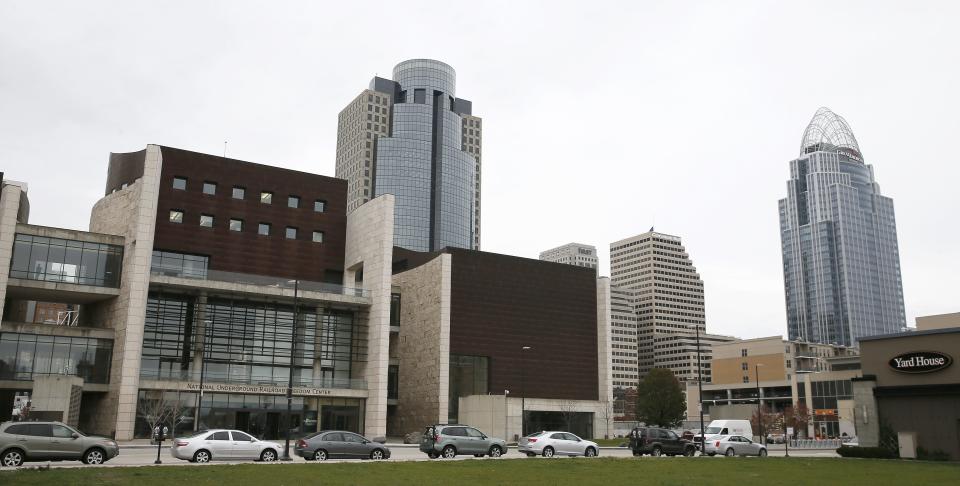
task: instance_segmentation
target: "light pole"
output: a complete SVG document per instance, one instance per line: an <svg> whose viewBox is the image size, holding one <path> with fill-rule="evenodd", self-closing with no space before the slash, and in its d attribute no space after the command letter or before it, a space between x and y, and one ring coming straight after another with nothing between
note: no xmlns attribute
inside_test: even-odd
<svg viewBox="0 0 960 486"><path fill-rule="evenodd" d="M761 444L765 445L765 438L763 429L762 406L761 395L761 391L759 377L759 367L764 365L760 363L755 363L755 371L757 384L758 402L758 426L760 434L760 440Z"/></svg>
<svg viewBox="0 0 960 486"><path fill-rule="evenodd" d="M520 437L525 436L525 397L526 393L525 384L525 351L531 350L531 346L523 346L521 349L521 430Z"/></svg>
<svg viewBox="0 0 960 486"><path fill-rule="evenodd" d="M703 399L702 395L703 391L702 386L702 376L701 353L701 349L699 335L699 326L695 326L696 334L697 362L698 388L699 412L700 423L701 455L705 449L705 433L704 422Z"/></svg>
<svg viewBox="0 0 960 486"><path fill-rule="evenodd" d="M289 365L288 384L286 392L287 404L284 454L281 460L286 461L291 461L292 459L289 454L292 404L292 393L295 353L296 339L296 332L298 320L298 280L293 280L294 288L294 309L292 331L290 351Z"/></svg>

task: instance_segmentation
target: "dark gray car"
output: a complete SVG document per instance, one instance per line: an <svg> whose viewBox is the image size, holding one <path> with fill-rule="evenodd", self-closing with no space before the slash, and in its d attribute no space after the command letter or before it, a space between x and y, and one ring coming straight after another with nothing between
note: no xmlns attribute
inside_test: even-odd
<svg viewBox="0 0 960 486"><path fill-rule="evenodd" d="M358 434L347 431L322 431L298 440L295 445L294 453L308 460L316 460L321 461L331 458L354 458L380 460L389 458L391 454L389 449L382 443L369 440Z"/></svg>
<svg viewBox="0 0 960 486"><path fill-rule="evenodd" d="M74 428L60 422L7 422L0 425L0 464L7 467L16 467L27 461L43 461L80 460L87 464L101 464L120 454L116 441L105 437L87 436Z"/></svg>

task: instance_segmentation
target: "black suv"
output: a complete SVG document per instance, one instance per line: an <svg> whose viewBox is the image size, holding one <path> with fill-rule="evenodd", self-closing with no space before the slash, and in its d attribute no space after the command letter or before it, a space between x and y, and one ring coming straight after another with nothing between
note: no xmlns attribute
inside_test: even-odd
<svg viewBox="0 0 960 486"><path fill-rule="evenodd" d="M629 433L630 447L634 456L640 456L647 454L654 456L668 455L673 456L677 455L694 456L697 449L693 442L681 438L671 430L651 427L636 427Z"/></svg>

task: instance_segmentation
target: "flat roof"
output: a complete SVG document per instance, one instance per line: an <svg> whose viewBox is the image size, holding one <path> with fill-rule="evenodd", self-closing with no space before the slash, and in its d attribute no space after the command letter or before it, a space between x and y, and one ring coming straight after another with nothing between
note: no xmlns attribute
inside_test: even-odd
<svg viewBox="0 0 960 486"><path fill-rule="evenodd" d="M944 334L951 334L960 333L960 327L936 329L921 331L911 331L889 334L865 337L859 338L859 341L871 341L889 339L894 339L906 337L931 335Z"/></svg>

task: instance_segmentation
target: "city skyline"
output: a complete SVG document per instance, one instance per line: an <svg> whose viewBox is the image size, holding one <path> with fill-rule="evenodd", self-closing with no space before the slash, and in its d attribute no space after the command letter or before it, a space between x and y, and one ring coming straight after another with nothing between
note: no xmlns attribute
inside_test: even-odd
<svg viewBox="0 0 960 486"><path fill-rule="evenodd" d="M88 209L101 193L105 154L160 143L217 155L226 155L331 176L334 171L337 113L375 73L384 76L394 64L408 58L435 58L457 67L463 93L483 103L484 129L484 250L536 258L539 251L568 240L601 247L650 227L682 236L704 280L707 322L712 332L747 337L786 333L777 215L770 202L782 197L787 163L811 111L828 105L853 123L887 196L896 199L907 324L917 315L955 312L953 276L960 270L959 230L943 224L960 201L951 184L960 172L946 143L958 129L955 66L940 62L960 40L946 23L958 6L945 2L904 11L892 4L831 5L839 17L859 19L841 29L823 22L815 8L736 6L629 6L615 15L596 13L586 20L579 9L561 6L533 25L527 20L544 14L539 6L521 5L508 20L496 7L454 7L444 15L467 15L477 23L438 25L430 15L406 18L428 32L411 28L409 41L395 47L373 36L344 53L329 48L346 35L354 11L335 10L321 17L286 4L268 12L199 5L187 14L174 8L157 11L119 4L96 14L68 4L54 10L7 3L0 8L0 62L12 70L0 84L1 161L7 178L28 182L35 202L30 219L42 225L87 229ZM179 36L149 39L125 20L147 16L179 28ZM592 24L605 35L564 36ZM797 70L805 56L815 59L812 77ZM609 275L609 256L601 251L599 274ZM844 56L833 55L838 42L846 47ZM457 42L436 43L438 32ZM894 25L903 36L885 36ZM263 31L272 22L287 28Z"/></svg>

